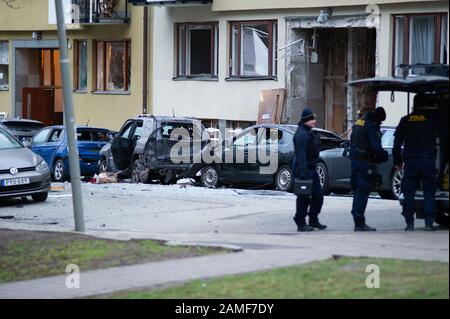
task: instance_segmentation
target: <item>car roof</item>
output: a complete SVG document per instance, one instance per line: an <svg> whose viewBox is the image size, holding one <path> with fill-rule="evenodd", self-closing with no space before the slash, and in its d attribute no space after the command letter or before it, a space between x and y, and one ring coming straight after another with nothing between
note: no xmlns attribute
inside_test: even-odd
<svg viewBox="0 0 450 319"><path fill-rule="evenodd" d="M96 127L84 126L78 126L75 128L80 129L84 129L101 130L110 131L109 129ZM63 125L55 125L53 126L48 126L43 129L65 129L65 126Z"/></svg>
<svg viewBox="0 0 450 319"><path fill-rule="evenodd" d="M259 124L255 125L248 128L257 127L264 127L279 128L288 130L293 131L297 129L298 127L298 125L290 124ZM315 128L312 130L319 132L329 133L337 136L338 138L339 136L339 135L331 131L319 128Z"/></svg>
<svg viewBox="0 0 450 319"><path fill-rule="evenodd" d="M20 122L24 123L37 124L43 125L45 124L41 122L36 120L23 119L13 118L1 118L0 121L0 123L20 123Z"/></svg>
<svg viewBox="0 0 450 319"><path fill-rule="evenodd" d="M198 118L190 117L183 117L165 116L145 115L141 115L130 119L128 120L155 120L160 122L163 121L186 121L199 120Z"/></svg>

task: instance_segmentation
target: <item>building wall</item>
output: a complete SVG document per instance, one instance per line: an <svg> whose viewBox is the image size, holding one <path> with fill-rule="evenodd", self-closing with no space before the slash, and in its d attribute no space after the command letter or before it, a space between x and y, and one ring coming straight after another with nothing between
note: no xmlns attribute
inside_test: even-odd
<svg viewBox="0 0 450 319"><path fill-rule="evenodd" d="M88 41L88 81L87 93L74 93L73 97L77 124L84 125L89 122L89 125L105 127L118 130L126 119L142 113L142 101L143 95L142 78L144 66L142 57L143 53L143 8L130 6L131 23L127 24L113 25L95 25L78 28L69 27L67 33L70 45L69 52L70 61L72 66L74 57L73 40L83 39ZM42 40L57 39L57 34L54 25L48 25L48 0L20 0L16 2L20 8L16 10L6 8L3 3L0 3L0 40L9 40L10 80L10 87L8 91L0 91L0 112L6 112L10 115L14 115L12 103L14 87L12 81L14 71L11 64L13 57L13 40L31 40L32 31L43 31ZM115 94L93 93L93 50L94 40L118 40L120 39L131 39L131 79L132 87L129 94ZM31 14L31 12L42 12L42 15ZM153 77L149 75L149 88ZM16 23L19 19L24 23ZM149 113L151 113L151 105L149 105ZM9 27L7 21L12 22ZM150 66L148 72L152 72Z"/></svg>
<svg viewBox="0 0 450 319"><path fill-rule="evenodd" d="M303 1L296 1L297 7L293 6L293 1L227 1L214 1L213 7L199 7L155 8L153 45L155 49L153 60L154 69L153 100L155 114L168 115L193 116L201 118L216 118L230 120L256 121L261 90L287 87L286 71L289 67L285 59L278 59L278 81L225 81L228 74L228 51L229 45L228 22L235 20L256 20L273 19L278 21L278 46L281 47L289 42L286 27L286 17L317 17L321 8L310 8L312 4L305 5ZM219 81L174 81L175 55L174 44L174 24L182 22L204 22L207 21L218 21L220 30L219 51ZM393 4L380 5L381 12L381 26L377 33L377 75L382 76L390 75L392 60L392 15L397 13L430 12L448 12L448 3L443 1L378 1L381 3L392 2ZM387 107L389 116L388 124L396 124L405 111L405 102L400 93L394 103L388 102L390 95L380 94L378 104ZM341 7L333 7L333 15L349 15L366 13L366 6L349 6L350 0ZM269 8L276 2L282 9L258 10L262 8ZM321 1L313 3L317 6L321 5ZM340 4L346 1L333 1ZM234 10L241 7L241 11Z"/></svg>
<svg viewBox="0 0 450 319"><path fill-rule="evenodd" d="M433 2L412 3L399 5L400 4L391 4L381 6L382 10L380 34L379 59L379 76L387 76L391 75L391 70L393 58L392 53L393 30L392 15L394 14L411 13L424 13L449 12L448 1L435 1ZM396 126L402 116L406 115L407 111L407 94L397 92L395 95L395 100L393 104L390 100L392 94L388 93L380 93L378 96L378 105L386 108L388 112L388 117L385 124L388 125ZM411 102L413 97L411 96Z"/></svg>
<svg viewBox="0 0 450 319"><path fill-rule="evenodd" d="M284 21L280 14L274 13L232 14L212 13L210 7L183 7L179 8L155 8L153 26L154 33L153 42L154 51L153 62L154 81L153 96L154 114L161 115L194 116L200 118L252 121L256 121L260 91L267 89L284 88L284 60L279 60L278 65L278 80L250 81L226 81L228 70L228 24L228 20L260 20L274 19L278 20L278 40L284 43ZM174 41L175 33L174 27L175 23L188 22L208 22L211 21L219 21L219 81L202 81L190 80L174 81L175 57Z"/></svg>

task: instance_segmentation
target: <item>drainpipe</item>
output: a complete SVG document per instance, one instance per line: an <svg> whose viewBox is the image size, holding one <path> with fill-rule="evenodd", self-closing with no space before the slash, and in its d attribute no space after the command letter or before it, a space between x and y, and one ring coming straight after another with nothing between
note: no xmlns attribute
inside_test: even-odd
<svg viewBox="0 0 450 319"><path fill-rule="evenodd" d="M148 7L146 6L144 7L143 24L144 24L143 29L143 82L142 80L143 86L143 94L142 98L143 106L143 114L147 114L148 112L148 97L147 99L148 91Z"/></svg>

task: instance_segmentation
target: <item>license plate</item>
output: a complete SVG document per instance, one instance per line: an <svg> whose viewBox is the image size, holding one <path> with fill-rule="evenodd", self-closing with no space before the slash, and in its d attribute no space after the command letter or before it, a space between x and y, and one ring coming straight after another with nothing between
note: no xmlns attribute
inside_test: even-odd
<svg viewBox="0 0 450 319"><path fill-rule="evenodd" d="M30 179L28 178L20 178L16 179L2 180L1 185L5 187L12 186L23 185L30 184Z"/></svg>

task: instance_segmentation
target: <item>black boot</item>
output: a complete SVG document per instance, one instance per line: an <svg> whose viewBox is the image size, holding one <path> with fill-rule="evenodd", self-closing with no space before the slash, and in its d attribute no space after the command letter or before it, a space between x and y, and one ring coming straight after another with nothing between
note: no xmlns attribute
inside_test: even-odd
<svg viewBox="0 0 450 319"><path fill-rule="evenodd" d="M373 228L364 223L365 224L359 225L355 225L355 227L354 231L357 232L372 232L376 231L376 228Z"/></svg>
<svg viewBox="0 0 450 319"><path fill-rule="evenodd" d="M316 219L310 219L309 221L309 225L314 228L316 228L320 230L324 230L328 227L327 226L320 223L319 220L315 218Z"/></svg>
<svg viewBox="0 0 450 319"><path fill-rule="evenodd" d="M309 232L314 230L314 228L306 224L306 222L304 218L298 218L300 219L294 218L294 222L296 223L297 227L297 231L300 232Z"/></svg>
<svg viewBox="0 0 450 319"><path fill-rule="evenodd" d="M432 222L426 222L425 225L425 231L434 231L436 230L434 226L434 223Z"/></svg>
<svg viewBox="0 0 450 319"><path fill-rule="evenodd" d="M314 227L310 226L306 224L302 225L298 225L297 230L299 232L310 232L314 231Z"/></svg>
<svg viewBox="0 0 450 319"><path fill-rule="evenodd" d="M405 231L409 232L413 232L415 230L414 227L414 221L412 222L408 222L407 224L407 228L406 226Z"/></svg>

